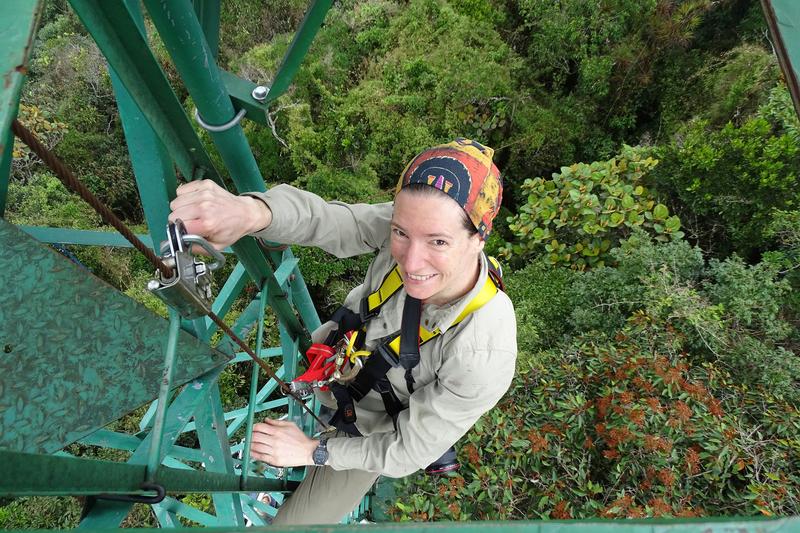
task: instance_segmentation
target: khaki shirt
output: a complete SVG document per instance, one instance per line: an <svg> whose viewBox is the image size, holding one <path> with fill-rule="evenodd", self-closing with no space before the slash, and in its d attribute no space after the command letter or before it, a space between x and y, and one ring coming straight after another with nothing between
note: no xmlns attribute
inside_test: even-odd
<svg viewBox="0 0 800 533"><path fill-rule="evenodd" d="M411 371L415 381L414 393L409 396L403 367L389 369L387 376L401 402L409 407L399 413L396 431L378 392L372 391L356 404L357 427L364 437L333 438L328 441L329 465L336 470L357 469L378 472L389 477L402 477L425 467L437 459L466 433L483 413L491 409L509 388L514 373L517 349L515 313L509 299L503 291L452 328L452 323L483 286L488 274L486 257L481 253L480 275L475 287L463 297L443 306L423 304L421 322L428 330L439 328L442 334L420 347L421 362ZM265 201L272 211L273 219L269 227L253 235L278 243L316 246L340 258L371 252L378 253L369 267L363 283L350 292L343 304L357 312L361 299L378 288L384 277L396 265L390 253L390 223L393 207L391 203L371 205L327 202L315 195L286 185L279 185L265 193L247 193ZM374 349L377 340L399 331L406 293L402 288L380 310L380 314L367 323L367 349ZM329 321L313 334L315 341L324 338L333 325ZM331 396L323 400L327 405L333 400Z"/></svg>

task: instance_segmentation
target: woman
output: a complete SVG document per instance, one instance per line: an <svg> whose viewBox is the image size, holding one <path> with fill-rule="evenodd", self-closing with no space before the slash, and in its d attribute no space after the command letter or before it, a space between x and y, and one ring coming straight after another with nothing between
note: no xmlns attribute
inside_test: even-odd
<svg viewBox="0 0 800 533"><path fill-rule="evenodd" d="M383 340L400 330L406 303L421 302L419 325L440 334L418 347L419 362L411 368L391 367L385 375L401 410L390 417L383 396L373 389L355 404L355 424L336 424L340 431L330 438L311 439L289 421L268 420L255 425L251 456L277 466L310 466L302 485L279 509L275 524L334 524L353 509L379 476L403 477L435 461L472 427L481 415L493 407L510 386L516 358L516 327L513 306L505 294L499 291L464 317L459 317L489 282L489 263L482 251L500 205L502 186L498 170L492 162L493 150L472 141L462 139L426 150L411 161L400 178L394 203L373 205L326 202L312 194L282 184L266 192L234 196L207 180L180 186L169 218L182 218L189 232L203 235L220 249L248 234L274 242L317 246L339 257L376 252L363 284L351 291L343 306L358 313L362 299L377 289L396 265L403 287L380 307L378 314L366 322L366 349L374 351ZM318 343L339 326L329 321L312 335ZM329 396L322 401L335 408L337 402Z"/></svg>

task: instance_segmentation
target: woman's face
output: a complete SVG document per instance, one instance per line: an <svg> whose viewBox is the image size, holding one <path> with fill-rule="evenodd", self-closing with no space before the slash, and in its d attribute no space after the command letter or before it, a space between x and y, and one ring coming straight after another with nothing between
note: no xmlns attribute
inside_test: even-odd
<svg viewBox="0 0 800 533"><path fill-rule="evenodd" d="M478 234L470 234L463 226L464 217L462 208L453 200L443 194L430 195L401 190L395 200L391 228L391 253L399 267L407 293L427 303L442 305L458 299L469 291L477 281L479 256L484 244Z"/></svg>

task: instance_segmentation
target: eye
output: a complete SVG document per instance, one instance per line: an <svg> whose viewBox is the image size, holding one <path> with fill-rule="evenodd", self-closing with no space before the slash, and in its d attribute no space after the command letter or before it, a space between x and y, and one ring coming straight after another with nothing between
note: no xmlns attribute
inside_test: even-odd
<svg viewBox="0 0 800 533"><path fill-rule="evenodd" d="M406 235L403 231L398 228L392 228L392 232L395 236L400 237L405 237Z"/></svg>
<svg viewBox="0 0 800 533"><path fill-rule="evenodd" d="M442 247L448 245L448 242L444 240L440 239L437 239L431 242L438 247Z"/></svg>

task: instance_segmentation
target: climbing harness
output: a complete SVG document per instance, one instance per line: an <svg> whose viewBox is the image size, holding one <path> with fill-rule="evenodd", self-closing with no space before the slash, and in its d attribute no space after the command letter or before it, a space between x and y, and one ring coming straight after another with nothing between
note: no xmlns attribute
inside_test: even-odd
<svg viewBox="0 0 800 533"><path fill-rule="evenodd" d="M362 399L373 389L380 394L386 410L396 427L398 414L406 408L397 396L386 375L391 368L404 367L406 384L409 394L414 390L413 368L420 362L420 347L442 334L439 329L430 330L420 325L421 301L408 295L404 303L400 331L387 337L371 352L363 349L363 340L366 335L366 323L380 313L380 309L404 286L399 268L395 267L385 276L378 289L361 300L358 314L343 306L334 313L330 320L338 324L338 328L330 333L324 343L314 344L308 351L309 369L290 384L292 389L308 396L315 389L332 391L337 403L337 409L330 423L351 435L361 435L356 426L356 413L354 404ZM497 292L504 289L500 265L494 257L488 257L489 275L480 291L465 307L451 325L455 326L494 297ZM458 469L455 450L452 446L442 457L426 468L426 473L438 474ZM351 364L349 373L343 374L338 364Z"/></svg>
<svg viewBox="0 0 800 533"><path fill-rule="evenodd" d="M179 219L167 225L167 240L161 243L161 258L167 266L171 268L173 275L166 278L159 270L155 270L155 278L148 282L147 288L169 306L175 308L184 318L193 319L208 315L211 311L212 300L211 281L211 273L226 264L224 256L200 236L188 234L182 221ZM194 243L213 257L214 261L208 265L190 252Z"/></svg>

